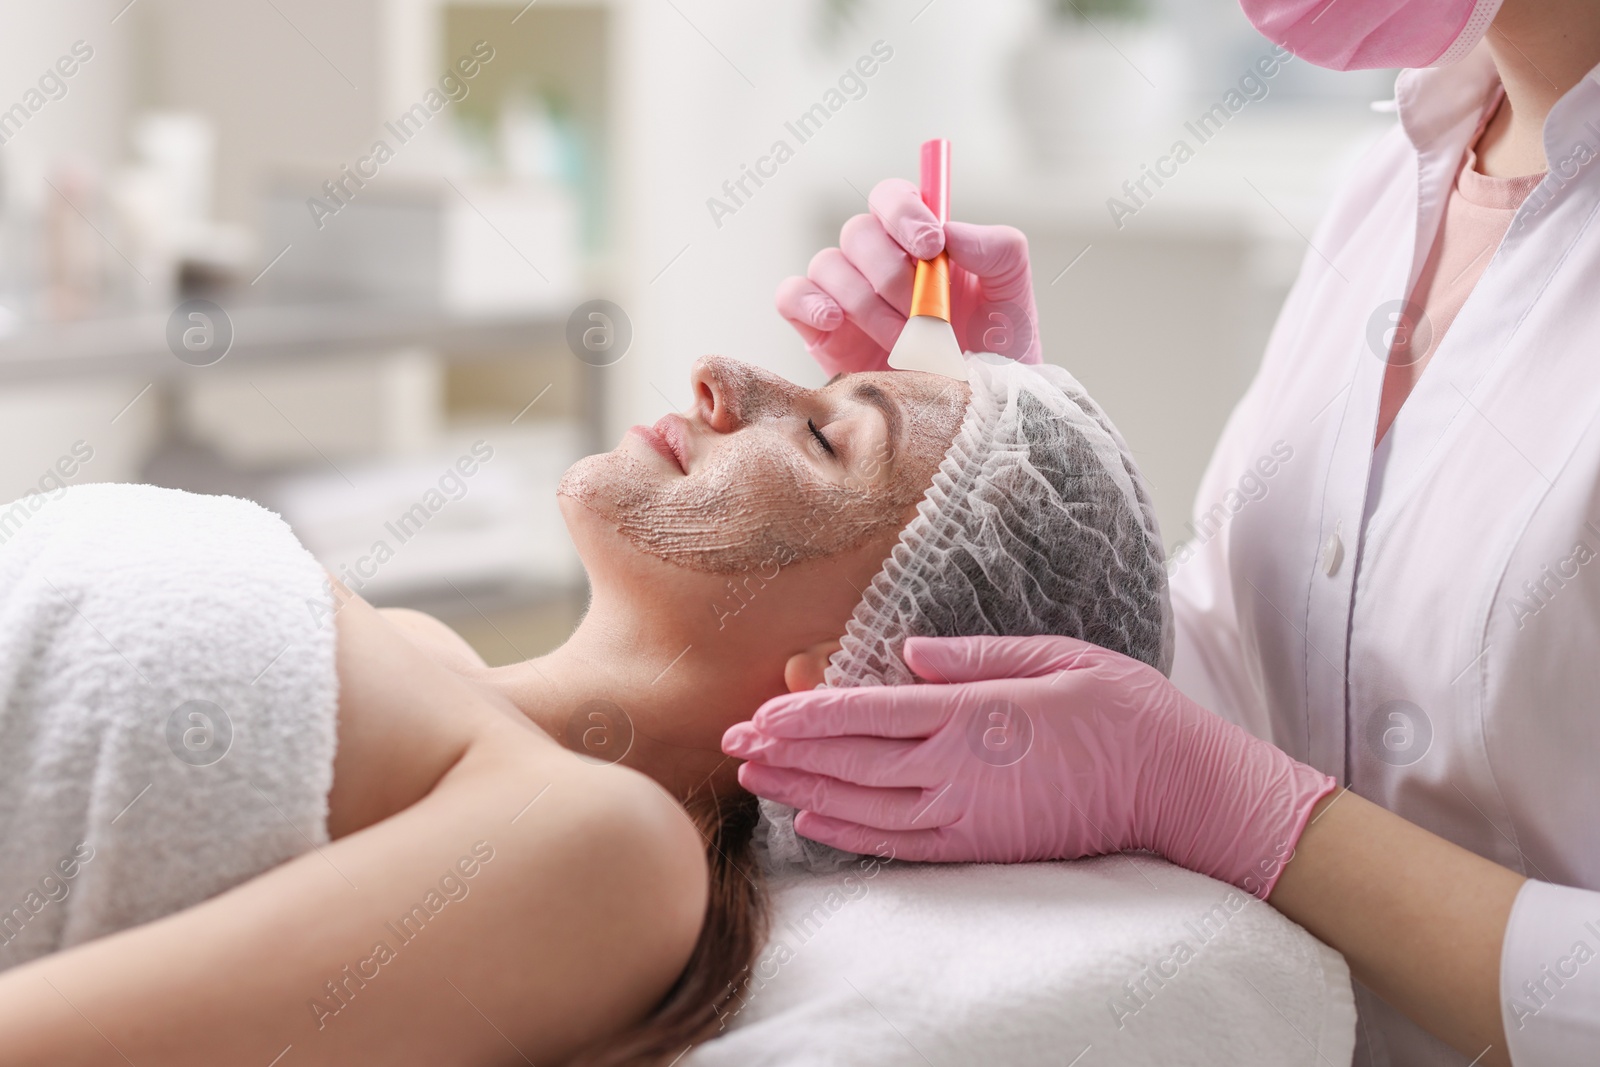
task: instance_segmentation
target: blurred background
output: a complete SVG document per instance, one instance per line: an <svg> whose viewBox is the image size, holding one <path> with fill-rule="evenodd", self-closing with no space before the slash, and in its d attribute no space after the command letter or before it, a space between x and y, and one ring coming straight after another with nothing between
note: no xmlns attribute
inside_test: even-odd
<svg viewBox="0 0 1600 1067"><path fill-rule="evenodd" d="M1022 227L1031 243L1046 358L1074 371L1118 423L1153 484L1169 549L1183 540L1198 478L1229 410L1244 389L1329 194L1355 157L1392 123L1393 71L1338 74L1276 61L1231 0L804 0L769 5L716 0L0 0L0 501L71 482L136 481L251 497L282 513L313 553L375 603L428 609L458 628L492 664L537 655L561 639L584 606L584 579L553 504L554 483L576 457L614 444L626 427L688 406L687 370L699 354L725 353L814 385L823 379L772 307L773 288L828 243L883 176L915 178L921 140L953 140L953 215Z"/></svg>

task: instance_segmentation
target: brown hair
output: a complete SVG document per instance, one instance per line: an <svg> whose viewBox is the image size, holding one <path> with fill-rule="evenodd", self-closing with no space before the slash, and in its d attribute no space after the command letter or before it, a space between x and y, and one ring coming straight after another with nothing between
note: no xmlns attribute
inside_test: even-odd
<svg viewBox="0 0 1600 1067"><path fill-rule="evenodd" d="M725 1027L725 1009L742 991L767 934L767 900L761 872L753 854L753 834L759 814L755 796L742 792L719 799L707 789L685 801L686 809L708 843L709 893L704 921L691 958L673 986L643 1021L576 1056L567 1067L614 1067L670 1064L695 1044L708 1039Z"/></svg>

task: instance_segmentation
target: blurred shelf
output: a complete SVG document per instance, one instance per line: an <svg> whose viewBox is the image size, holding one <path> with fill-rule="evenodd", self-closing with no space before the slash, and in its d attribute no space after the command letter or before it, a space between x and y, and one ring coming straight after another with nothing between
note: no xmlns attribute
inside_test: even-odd
<svg viewBox="0 0 1600 1067"><path fill-rule="evenodd" d="M232 326L232 345L219 364L262 363L308 360L331 353L383 352L405 347L428 348L449 359L468 358L482 353L563 344L565 319L546 312L463 314L436 307L387 302L241 306L225 309ZM0 382L8 383L119 374L162 380L205 370L177 359L167 341L169 314L145 313L53 323L32 323L0 339Z"/></svg>

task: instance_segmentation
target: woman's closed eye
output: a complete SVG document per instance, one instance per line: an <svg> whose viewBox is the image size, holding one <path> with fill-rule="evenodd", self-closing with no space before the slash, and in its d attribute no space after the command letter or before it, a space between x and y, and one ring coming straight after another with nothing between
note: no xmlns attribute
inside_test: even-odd
<svg viewBox="0 0 1600 1067"><path fill-rule="evenodd" d="M837 454L833 446L828 439L819 429L816 425L813 419L807 418L807 426L811 434L829 456L837 458Z"/></svg>

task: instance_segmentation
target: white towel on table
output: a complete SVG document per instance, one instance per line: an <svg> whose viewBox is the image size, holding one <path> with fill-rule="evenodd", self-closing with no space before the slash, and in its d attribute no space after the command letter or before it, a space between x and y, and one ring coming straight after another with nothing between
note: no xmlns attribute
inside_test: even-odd
<svg viewBox="0 0 1600 1067"><path fill-rule="evenodd" d="M1345 1067L1352 1061L1356 1015L1344 958L1267 905L1227 885L1142 854L1045 864L852 866L827 875L791 871L773 878L773 934L755 966L747 999L731 1006L728 1032L686 1056L683 1067L934 1067L1001 1063L1010 1067L1171 1067Z"/></svg>
<svg viewBox="0 0 1600 1067"><path fill-rule="evenodd" d="M135 485L89 484L0 506L0 969L188 907L327 841L327 803L336 737L337 680L331 592L318 565L277 515L249 501Z"/></svg>

